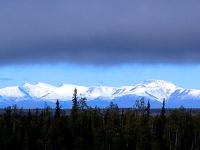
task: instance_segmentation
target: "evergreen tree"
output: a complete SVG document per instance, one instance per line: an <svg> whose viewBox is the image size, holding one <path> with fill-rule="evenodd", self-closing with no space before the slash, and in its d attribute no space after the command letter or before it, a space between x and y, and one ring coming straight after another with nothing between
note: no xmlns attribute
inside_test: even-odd
<svg viewBox="0 0 200 150"><path fill-rule="evenodd" d="M58 99L56 102L55 118L59 118L61 114L61 109L60 104Z"/></svg>
<svg viewBox="0 0 200 150"><path fill-rule="evenodd" d="M75 87L74 92L72 99L72 106L71 113L72 129L72 133L74 140L74 144L73 142L74 147L76 145L76 141L77 137L80 132L79 131L80 123L78 121L78 101L77 90Z"/></svg>
<svg viewBox="0 0 200 150"><path fill-rule="evenodd" d="M163 99L162 107L161 110L161 114L160 114L162 119L163 119L164 122L165 116L165 99Z"/></svg>
<svg viewBox="0 0 200 150"><path fill-rule="evenodd" d="M78 110L78 101L77 90L75 87L73 96L72 101L72 112L77 112Z"/></svg>
<svg viewBox="0 0 200 150"><path fill-rule="evenodd" d="M147 112L147 117L151 116L150 115L150 102L148 101L146 110Z"/></svg>
<svg viewBox="0 0 200 150"><path fill-rule="evenodd" d="M162 149L166 149L165 144L166 146L164 138L165 124L166 123L165 120L166 119L165 112L165 99L163 99L162 107L161 109L160 116L158 120L157 126L156 129L157 127L157 132L158 144L161 150Z"/></svg>

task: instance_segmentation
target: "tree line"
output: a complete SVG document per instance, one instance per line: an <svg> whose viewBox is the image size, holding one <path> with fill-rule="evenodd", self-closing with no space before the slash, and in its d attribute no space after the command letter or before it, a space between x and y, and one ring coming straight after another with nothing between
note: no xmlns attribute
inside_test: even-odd
<svg viewBox="0 0 200 150"><path fill-rule="evenodd" d="M87 104L86 98L78 98L76 89L75 88L72 100L72 107L70 115L62 115L62 109L57 99L55 111L53 117L50 113L50 108L47 107L39 113L32 114L30 109L26 115L20 109L7 107L4 114L0 116L0 150L198 150L200 145L200 114L192 115L191 111L187 111L183 108L175 109L173 111L166 115L165 108L165 101L164 101L159 115L151 115L151 110L150 103L145 104L144 99L137 100L134 108L130 108L125 110L119 109L117 105L112 102L110 104L107 108L103 110L97 107L93 108L89 107Z"/></svg>

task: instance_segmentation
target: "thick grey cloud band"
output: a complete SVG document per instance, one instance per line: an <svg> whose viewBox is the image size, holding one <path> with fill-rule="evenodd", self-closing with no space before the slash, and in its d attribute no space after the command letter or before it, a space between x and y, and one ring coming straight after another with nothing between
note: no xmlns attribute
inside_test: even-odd
<svg viewBox="0 0 200 150"><path fill-rule="evenodd" d="M97 1L88 0L82 1L33 1L25 1L24 0L11 2L3 1L0 2L0 64L31 63L52 63L63 62L81 64L92 64L103 65L127 63L151 63L200 64L200 58L200 1L174 0L163 1L157 0L148 1L144 0L131 0L121 1L123 0Z"/></svg>

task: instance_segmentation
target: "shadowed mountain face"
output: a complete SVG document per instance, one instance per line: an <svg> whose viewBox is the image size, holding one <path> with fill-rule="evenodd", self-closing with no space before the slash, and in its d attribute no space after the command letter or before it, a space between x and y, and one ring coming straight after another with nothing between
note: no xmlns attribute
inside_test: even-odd
<svg viewBox="0 0 200 150"><path fill-rule="evenodd" d="M156 108L160 108L164 98L166 101L166 107L170 107L170 108L183 106L185 107L200 108L200 90L190 89L184 89L173 84L169 82L161 80L148 80L134 86L112 87L102 86L92 87L88 87L76 85L64 84L58 87L43 83L39 83L34 85L26 83L24 85L12 87L7 87L0 89L0 107L4 107L16 104L20 107L31 108L41 108L47 105L54 107L56 101L58 98L61 102L63 108L70 108L72 96L75 88L77 88L79 97L86 97L88 105L92 106L107 107L111 100L120 107L126 108L135 106L135 101L144 98L145 102L150 101L151 107Z"/></svg>

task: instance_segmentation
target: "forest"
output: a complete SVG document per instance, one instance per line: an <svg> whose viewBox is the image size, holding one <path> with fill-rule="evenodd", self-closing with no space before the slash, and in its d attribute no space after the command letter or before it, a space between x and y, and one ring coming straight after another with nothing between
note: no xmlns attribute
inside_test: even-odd
<svg viewBox="0 0 200 150"><path fill-rule="evenodd" d="M97 107L93 108L87 106L87 98L79 98L77 95L77 91L75 88L72 100L73 106L69 115L62 115L62 108L57 99L55 110L53 116L49 111L53 108L45 107L42 111L34 113L29 109L28 113L24 114L23 109L19 109L16 107L12 108L12 107L5 108L5 113L0 116L0 150L196 150L200 149L200 113L194 115L191 111L187 111L183 107L175 109L169 113L166 114L165 101L163 100L162 108L160 108L160 113L156 115L151 115L151 107L149 101L146 105L143 99L136 101L135 107L130 108L125 110L121 109L115 104L112 101L109 106L103 110Z"/></svg>

